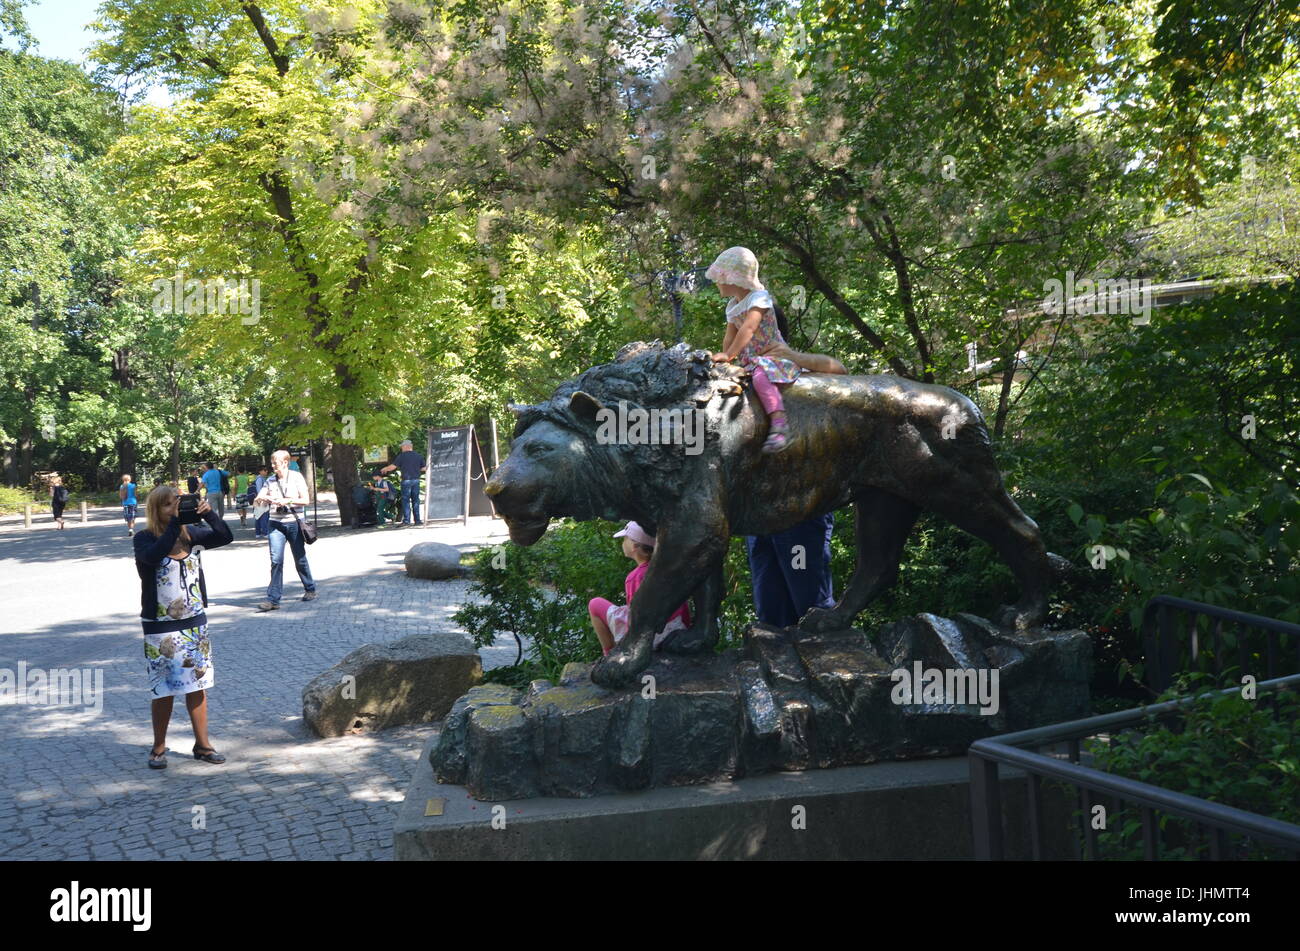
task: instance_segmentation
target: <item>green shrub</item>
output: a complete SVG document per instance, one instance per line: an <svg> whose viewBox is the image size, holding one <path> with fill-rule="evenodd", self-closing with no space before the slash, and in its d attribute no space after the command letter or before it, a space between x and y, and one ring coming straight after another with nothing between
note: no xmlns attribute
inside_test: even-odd
<svg viewBox="0 0 1300 951"><path fill-rule="evenodd" d="M1247 701L1239 692L1200 691L1175 723L1158 724L1153 720L1142 729L1125 731L1113 737L1087 740L1084 749L1093 755L1093 766L1114 774L1291 823L1300 823L1300 695L1286 691ZM1099 857L1110 860L1140 860L1142 856L1141 818L1137 806L1126 804L1107 815L1106 828L1098 831ZM1188 860L1208 858L1209 846L1193 822L1161 813L1161 859ZM1277 850L1233 837L1233 857L1243 859L1278 858ZM1187 689L1182 685L1160 699L1173 699Z"/></svg>
<svg viewBox="0 0 1300 951"><path fill-rule="evenodd" d="M30 489L0 487L0 515L15 514L21 514L24 510L26 505L31 504L34 512L48 512L50 508L50 501L48 497L36 496Z"/></svg>
<svg viewBox="0 0 1300 951"><path fill-rule="evenodd" d="M1083 530L1087 542L1081 555L1105 567L1092 574L1111 574L1119 583L1114 609L1137 631L1146 602L1153 596L1164 593L1288 621L1300 621L1300 578L1295 555L1300 546L1300 497L1284 482L1249 486L1239 492L1213 484L1200 473L1184 473L1166 479L1156 487L1156 504L1142 514L1114 522L1073 505L1070 516ZM1142 647L1135 639L1127 645L1125 665L1138 680L1143 676ZM1237 644L1230 626L1223 634L1223 646L1235 663ZM1279 645L1285 657L1294 652L1294 642L1283 633ZM1204 664L1213 660L1208 644L1201 650ZM1199 619L1208 632L1208 617Z"/></svg>
<svg viewBox="0 0 1300 951"><path fill-rule="evenodd" d="M486 603L467 603L453 618L467 629L477 647L489 646L500 635L518 635L532 643L520 664L488 673L488 680L520 686L535 678L556 679L567 662L591 662L602 656L599 644L591 625L587 607L590 598L604 597L616 603L625 602L624 579L635 564L622 554L620 540L611 537L622 525L601 520L578 522L567 520L553 524L539 543L526 549L510 544L482 550L475 555L475 580L470 589ZM745 627L753 621L752 595L744 538L732 538L725 564L726 591L720 614L720 649L739 644Z"/></svg>

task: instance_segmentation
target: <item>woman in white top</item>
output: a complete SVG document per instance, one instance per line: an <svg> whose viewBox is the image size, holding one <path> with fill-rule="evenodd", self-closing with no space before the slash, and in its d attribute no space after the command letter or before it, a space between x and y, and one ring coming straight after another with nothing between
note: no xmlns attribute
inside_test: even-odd
<svg viewBox="0 0 1300 951"><path fill-rule="evenodd" d="M266 600L258 605L258 611L278 610L282 594L284 550L287 542L293 551L297 571L304 588L303 601L310 601L316 599L316 585L311 575L300 519L310 501L305 480L300 472L289 469L289 452L280 449L271 455L274 475L265 482L255 501L270 506L269 534L268 541L271 557L271 578Z"/></svg>

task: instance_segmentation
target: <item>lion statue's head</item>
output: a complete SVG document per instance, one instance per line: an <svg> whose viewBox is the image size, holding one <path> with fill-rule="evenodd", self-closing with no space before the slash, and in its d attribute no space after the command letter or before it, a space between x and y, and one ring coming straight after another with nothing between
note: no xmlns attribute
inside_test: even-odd
<svg viewBox="0 0 1300 951"><path fill-rule="evenodd" d="M543 535L551 518L569 516L577 519L643 517L652 522L657 500L678 497L686 485L685 470L706 457L717 442L723 402L741 395L746 370L713 362L709 353L678 344L669 348L656 341L630 343L621 349L612 363L597 366L558 386L551 398L537 405L511 406L517 417L510 454L493 475L486 488L516 544L531 545Z"/></svg>

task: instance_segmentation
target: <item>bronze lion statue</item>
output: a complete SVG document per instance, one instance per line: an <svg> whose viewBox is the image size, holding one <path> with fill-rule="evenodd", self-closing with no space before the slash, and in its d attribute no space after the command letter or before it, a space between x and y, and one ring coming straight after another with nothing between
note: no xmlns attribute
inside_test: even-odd
<svg viewBox="0 0 1300 951"><path fill-rule="evenodd" d="M786 451L773 455L761 453L768 420L739 367L712 363L708 352L654 342L629 344L610 362L560 385L549 400L536 406L510 406L518 417L510 453L485 486L515 543L530 546L543 535L551 518L636 520L658 537L646 577L631 606L629 634L593 669L592 680L611 689L632 684L650 662L653 638L679 604L694 597L693 625L662 648L679 652L705 651L715 646L723 587L723 562L730 535L771 534L848 503L855 505L857 564L842 597L834 609L812 609L800 622L801 629L815 632L848 628L861 610L894 582L906 540L922 508L937 513L993 546L1010 567L1021 588L1021 599L1002 619L1021 633L1041 625L1054 568L1036 525L1006 493L981 413L969 399L952 389L889 375L804 375L783 391L792 439Z"/></svg>

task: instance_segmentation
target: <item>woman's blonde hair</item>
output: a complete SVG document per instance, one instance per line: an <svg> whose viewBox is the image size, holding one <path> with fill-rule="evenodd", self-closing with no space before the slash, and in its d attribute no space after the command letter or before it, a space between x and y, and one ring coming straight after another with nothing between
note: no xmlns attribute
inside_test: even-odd
<svg viewBox="0 0 1300 951"><path fill-rule="evenodd" d="M178 493L176 489L169 485L160 485L152 489L146 498L146 524L148 531L157 537L161 537L165 532L170 519L165 520L161 513L162 508L170 502ZM181 525L181 537L189 544L190 537L186 526Z"/></svg>

